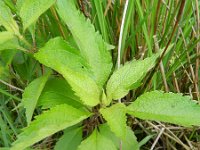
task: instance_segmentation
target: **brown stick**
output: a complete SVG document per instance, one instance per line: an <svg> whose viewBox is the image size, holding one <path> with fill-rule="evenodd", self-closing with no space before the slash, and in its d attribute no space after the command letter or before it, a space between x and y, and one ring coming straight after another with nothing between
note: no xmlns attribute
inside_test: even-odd
<svg viewBox="0 0 200 150"><path fill-rule="evenodd" d="M196 96L198 100L199 98L200 95L199 94L198 77L199 66L200 60L199 62L199 57L198 57L197 57L196 62L195 73L195 81L194 79L195 86ZM198 0L194 1L196 2L196 15L197 19L196 17L197 23L197 30L196 28L197 32L197 38L199 38L200 36L199 37L200 33L199 30L200 22L199 9L198 11L199 7L199 3ZM196 52L197 56L200 56L199 55L200 42L199 44L199 42L197 43Z"/></svg>
<svg viewBox="0 0 200 150"><path fill-rule="evenodd" d="M185 3L187 1L183 0L181 2L181 3L177 17L176 22L174 26L173 30L168 42L167 43L167 44L157 63L148 77L143 87L142 86L142 90L139 94L144 92L144 91L147 86L151 81L152 78L154 74L158 68L160 63L166 52L169 46L174 35L177 28L178 24L180 20L184 9Z"/></svg>

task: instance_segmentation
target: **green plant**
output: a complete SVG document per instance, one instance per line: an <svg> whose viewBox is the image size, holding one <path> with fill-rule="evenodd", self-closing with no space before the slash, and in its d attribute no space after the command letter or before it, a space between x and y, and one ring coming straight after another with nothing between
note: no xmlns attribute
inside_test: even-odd
<svg viewBox="0 0 200 150"><path fill-rule="evenodd" d="M25 90L23 95L22 104L26 110L26 116L28 125L22 132L14 143L12 149L24 149L59 131L64 130L64 134L56 144L55 149L78 149L82 150L87 149L97 150L106 149L139 149L139 145L133 132L127 125L127 114L143 119L163 121L185 126L200 125L199 112L200 114L200 106L196 103L191 101L189 97L185 97L179 94L165 93L158 91L147 92L137 98L134 102L125 103L116 100L120 99L127 95L129 91L138 88L142 83L144 78L150 69L154 67L162 51L143 60L133 60L122 65L119 69L113 71L113 62L109 51L113 46L106 43L98 32L96 32L93 26L75 7L74 1L70 0L57 0L56 4L56 8L59 15L68 27L73 37L75 46L59 37L51 39L38 52L34 54L34 58L44 65L56 71L62 75L64 79L50 76L51 71L31 82ZM47 6L40 8L38 5L44 6L47 1L39 0L37 1L32 0L22 3L20 10L20 14L24 27L23 31L27 29L31 32L34 27L34 23L42 13L55 3L55 0L48 1ZM30 46L22 37L16 24L12 18L7 22L0 18L0 23L4 25L7 31L0 33L5 37L1 44L13 43L6 48L16 48L26 52L23 48L19 46L16 36L28 47ZM37 106L40 106L46 111L39 115L31 122L34 111ZM143 30L146 30L144 25Z"/></svg>

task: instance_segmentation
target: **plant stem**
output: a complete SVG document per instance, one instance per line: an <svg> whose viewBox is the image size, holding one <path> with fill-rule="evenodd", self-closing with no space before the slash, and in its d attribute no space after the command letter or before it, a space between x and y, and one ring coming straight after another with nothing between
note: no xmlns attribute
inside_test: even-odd
<svg viewBox="0 0 200 150"><path fill-rule="evenodd" d="M18 36L19 38L27 47L31 49L32 45L21 35Z"/></svg>

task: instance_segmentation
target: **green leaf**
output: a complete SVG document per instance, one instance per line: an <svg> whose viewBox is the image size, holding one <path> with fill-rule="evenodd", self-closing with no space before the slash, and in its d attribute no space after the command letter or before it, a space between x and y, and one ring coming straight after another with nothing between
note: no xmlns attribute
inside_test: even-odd
<svg viewBox="0 0 200 150"><path fill-rule="evenodd" d="M158 56L158 54L157 54L143 60L134 60L125 64L125 65L121 67L116 71L113 74L109 80L106 87L107 91L108 100L112 101L111 100L113 99L116 100L121 98L128 94L129 90L135 89L136 88L140 85L143 78L149 70L153 67Z"/></svg>
<svg viewBox="0 0 200 150"><path fill-rule="evenodd" d="M64 76L64 77L68 82L72 88L76 93L84 103L90 106L94 106L98 104L99 102L100 95L100 91L97 85L93 79L92 78L92 74L90 70L89 69L88 65L85 61L80 55L79 51L78 51L71 47L65 41L60 38L54 38L56 39L51 39L39 52L35 54L35 58L41 62L39 63L41 63L55 70Z"/></svg>
<svg viewBox="0 0 200 150"><path fill-rule="evenodd" d="M58 150L77 150L77 149L81 142L82 138L82 128L78 128L70 127L71 128L67 128L64 132L64 134L59 140L56 144L55 148L53 149Z"/></svg>
<svg viewBox="0 0 200 150"><path fill-rule="evenodd" d="M139 150L139 142L138 144L137 139L134 133L131 129L132 128L128 127L126 133L127 131L127 134L125 140L122 140L122 150Z"/></svg>
<svg viewBox="0 0 200 150"><path fill-rule="evenodd" d="M17 37L12 33L7 31L3 31L5 32L0 32L0 52L1 50L10 49L16 49L20 47L18 41Z"/></svg>
<svg viewBox="0 0 200 150"><path fill-rule="evenodd" d="M107 80L111 71L112 65L112 61L111 56L109 51L107 51L107 45L102 38L102 37L99 33L95 31L94 27L89 20L86 21L85 17L77 10L73 1L74 0L57 0L57 9L58 13L63 20L67 25L73 36L81 52L81 54L87 61L94 75L95 80L98 85L101 89Z"/></svg>
<svg viewBox="0 0 200 150"><path fill-rule="evenodd" d="M17 141L14 142L12 147L11 150L20 150L24 149L45 138L59 131L76 124L85 119L90 115L88 112L85 112L72 107L66 104L62 104L52 108L51 109L36 117L36 121L35 119L29 126L25 128L21 134L19 134Z"/></svg>
<svg viewBox="0 0 200 150"><path fill-rule="evenodd" d="M115 104L108 108L104 108L100 109L100 111L103 116L103 117L107 122L111 129L116 135L117 136L121 138L121 139L125 139L126 135L126 127L127 129L126 120L127 120L126 115L126 107L125 105L121 103L116 103L118 104Z"/></svg>
<svg viewBox="0 0 200 150"><path fill-rule="evenodd" d="M128 110L130 114L134 116L142 119L155 120L172 123L181 125L186 126L196 125L200 125L200 116L199 118L200 110L200 106L189 98L190 97L183 96L180 94L168 93L164 93L160 91L151 91L153 92L148 92L144 94L138 98L132 104L128 106Z"/></svg>
<svg viewBox="0 0 200 150"><path fill-rule="evenodd" d="M49 74L45 74L47 75L38 78L33 81L26 87L22 97L22 103L25 109L26 109L26 113L27 123L30 124L33 114L34 111L38 101L40 95L43 89L48 78Z"/></svg>
<svg viewBox="0 0 200 150"><path fill-rule="evenodd" d="M9 8L4 2L4 1L1 0L0 3L0 25L3 25L6 29L6 30L11 32L17 35L19 35L19 29L17 24L13 18L13 16Z"/></svg>
<svg viewBox="0 0 200 150"><path fill-rule="evenodd" d="M48 80L39 98L37 106L42 106L43 109L45 109L53 107L57 105L63 104L65 103L72 106L76 108L79 108L83 106L81 103L81 102L78 97L74 95L74 90L73 92L69 84L63 79L55 78L51 78L53 79Z"/></svg>
<svg viewBox="0 0 200 150"><path fill-rule="evenodd" d="M23 5L23 4L25 0L17 0L16 5L16 7L18 12L18 14L20 10L22 5Z"/></svg>
<svg viewBox="0 0 200 150"><path fill-rule="evenodd" d="M125 139L121 139L117 137L116 136L113 132L112 133L108 125L106 124L102 124L104 125L100 125L100 133L107 138L113 141L113 142L118 149L127 150L139 150L139 145L137 141L137 139L130 127L127 127L126 130L126 137Z"/></svg>
<svg viewBox="0 0 200 150"><path fill-rule="evenodd" d="M78 148L78 150L117 150L117 149L113 142L109 139L102 135L95 129L91 135L81 143L81 144Z"/></svg>
<svg viewBox="0 0 200 150"><path fill-rule="evenodd" d="M20 9L21 7L20 12L20 17L21 17L23 22L24 30L26 29L35 22L36 22L36 21L40 16L41 15L54 4L56 0L24 0L23 4L22 1L18 6Z"/></svg>
<svg viewBox="0 0 200 150"><path fill-rule="evenodd" d="M13 49L14 50L9 49L11 50L2 50L0 53L1 60L3 63L4 65L5 63L5 67L6 66L10 65L13 59L13 58L17 52L17 50Z"/></svg>
<svg viewBox="0 0 200 150"><path fill-rule="evenodd" d="M141 147L146 144L149 140L153 138L155 135L149 135L147 136L140 141L139 143L139 147Z"/></svg>

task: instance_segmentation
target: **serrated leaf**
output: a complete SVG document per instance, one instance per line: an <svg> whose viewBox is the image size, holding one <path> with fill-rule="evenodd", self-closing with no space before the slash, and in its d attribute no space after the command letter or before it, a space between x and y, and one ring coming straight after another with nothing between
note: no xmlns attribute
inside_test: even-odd
<svg viewBox="0 0 200 150"><path fill-rule="evenodd" d="M63 79L55 78L51 78L53 79L48 80L39 98L37 106L42 106L43 109L45 109L53 107L57 105L63 104L65 103L72 106L76 108L79 108L83 106L80 100L77 96L74 95L74 90L73 92L69 84Z"/></svg>
<svg viewBox="0 0 200 150"><path fill-rule="evenodd" d="M72 107L66 104L62 104L52 108L51 109L36 117L36 118L29 126L25 128L21 134L19 134L17 141L14 142L12 147L11 150L22 150L47 137L59 131L76 124L85 119L90 115L88 112L82 111Z"/></svg>
<svg viewBox="0 0 200 150"><path fill-rule="evenodd" d="M17 35L19 35L19 29L17 24L13 18L13 16L9 8L4 2L4 1L1 0L0 3L0 25L3 25L6 29L6 30L11 32Z"/></svg>
<svg viewBox="0 0 200 150"><path fill-rule="evenodd" d="M41 15L48 9L57 1L55 0L24 0L23 4L22 1L18 6L20 9L20 17L22 18L24 30L26 29L36 21L40 16Z"/></svg>
<svg viewBox="0 0 200 150"><path fill-rule="evenodd" d="M100 133L107 138L113 141L113 142L116 146L118 149L127 150L139 150L139 142L138 144L137 139L130 127L127 127L126 130L126 137L125 139L121 139L119 138L112 132L111 131L109 127L106 122L106 124L100 125L99 130L100 128Z"/></svg>
<svg viewBox="0 0 200 150"><path fill-rule="evenodd" d="M82 128L78 128L70 127L71 128L67 128L64 132L64 134L59 140L56 144L57 145L53 148L56 150L77 150L77 149L81 142L82 138Z"/></svg>
<svg viewBox="0 0 200 150"><path fill-rule="evenodd" d="M127 134L125 140L122 140L122 150L139 150L139 142L138 144L137 139L134 133L130 127L127 127L127 132L126 130Z"/></svg>
<svg viewBox="0 0 200 150"><path fill-rule="evenodd" d="M39 52L35 54L35 58L41 62L39 63L41 63L55 70L64 76L64 77L68 82L72 88L76 93L84 103L90 106L94 106L98 104L99 102L100 95L100 91L97 85L93 79L92 78L92 74L85 60L83 59L78 51L71 47L65 41L60 38L54 38L56 39L51 39Z"/></svg>
<svg viewBox="0 0 200 150"><path fill-rule="evenodd" d="M109 100L111 101L112 99L116 100L121 98L128 94L129 90L135 89L136 88L140 85L143 78L149 70L153 67L158 56L158 54L156 54L152 56L143 60L132 60L132 61L127 63L123 66L121 66L118 70L113 73L107 84L107 87L106 87L108 99Z"/></svg>
<svg viewBox="0 0 200 150"><path fill-rule="evenodd" d="M57 0L57 9L58 13L63 20L67 25L73 36L81 52L81 54L87 61L94 75L96 83L97 83L100 88L100 90L107 80L111 71L112 65L112 61L111 56L109 51L107 51L107 45L102 38L102 37L99 33L95 31L94 27L89 20L86 21L85 17L77 10L73 1L74 0Z"/></svg>
<svg viewBox="0 0 200 150"><path fill-rule="evenodd" d="M20 47L18 41L17 37L12 33L7 31L3 31L5 32L0 32L0 52L1 50L10 49L16 49Z"/></svg>
<svg viewBox="0 0 200 150"><path fill-rule="evenodd" d="M110 103L107 98L106 93L105 95L104 89L102 93L101 100L103 105L108 106Z"/></svg>
<svg viewBox="0 0 200 150"><path fill-rule="evenodd" d="M26 116L28 125L30 124L33 114L33 113L35 109L40 95L42 91L49 76L49 74L45 74L47 75L38 78L33 81L26 87L22 96L22 103L24 107L26 110Z"/></svg>
<svg viewBox="0 0 200 150"><path fill-rule="evenodd" d="M104 108L100 109L101 115L102 113L103 117L107 122L111 129L111 131L113 131L116 135L117 136L121 138L121 139L125 139L126 135L126 127L127 129L126 120L127 120L126 115L126 107L125 105L121 103L116 103L118 104L115 104L108 108Z"/></svg>
<svg viewBox="0 0 200 150"><path fill-rule="evenodd" d="M189 98L190 97L183 96L180 94L169 93L165 93L161 91L151 91L153 92L148 92L144 94L138 98L132 104L128 106L128 110L130 114L134 116L142 119L155 120L172 123L185 126L198 125L200 125L200 116L199 118L200 110L200 106Z"/></svg>
<svg viewBox="0 0 200 150"><path fill-rule="evenodd" d="M86 139L83 141L82 142L80 146L79 145L78 150L117 150L116 146L114 144L111 140L102 135L95 129L91 135Z"/></svg>

